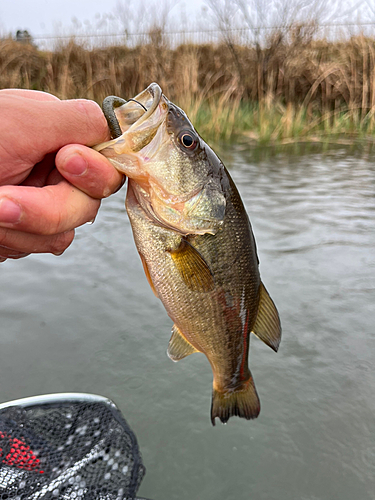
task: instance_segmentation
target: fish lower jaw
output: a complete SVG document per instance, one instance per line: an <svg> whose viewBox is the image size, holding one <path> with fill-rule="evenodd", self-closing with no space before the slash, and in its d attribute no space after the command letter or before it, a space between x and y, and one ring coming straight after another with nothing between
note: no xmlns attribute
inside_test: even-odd
<svg viewBox="0 0 375 500"><path fill-rule="evenodd" d="M116 144L117 139L112 139L112 140L101 143L94 146L91 148L94 149L96 151L100 152L104 149L108 147L113 146Z"/></svg>

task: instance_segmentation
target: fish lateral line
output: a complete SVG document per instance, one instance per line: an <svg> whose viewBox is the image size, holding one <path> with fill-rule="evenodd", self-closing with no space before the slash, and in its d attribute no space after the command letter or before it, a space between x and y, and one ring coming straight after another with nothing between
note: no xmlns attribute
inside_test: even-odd
<svg viewBox="0 0 375 500"><path fill-rule="evenodd" d="M248 364L249 346L250 340L249 333L250 335L249 326L249 311L247 308L246 313L246 318L243 327L242 336L243 334L243 352L241 364L240 369L240 374L242 379L244 378L245 372L245 367L246 369L246 373L248 373Z"/></svg>

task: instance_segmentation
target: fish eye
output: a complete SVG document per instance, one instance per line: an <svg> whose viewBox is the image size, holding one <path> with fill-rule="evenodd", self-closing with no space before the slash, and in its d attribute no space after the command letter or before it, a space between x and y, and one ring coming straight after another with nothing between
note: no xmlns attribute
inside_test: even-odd
<svg viewBox="0 0 375 500"><path fill-rule="evenodd" d="M186 131L180 133L179 139L180 143L186 148L190 150L194 150L196 147L198 143L198 141L195 135L194 135L189 132L184 132Z"/></svg>

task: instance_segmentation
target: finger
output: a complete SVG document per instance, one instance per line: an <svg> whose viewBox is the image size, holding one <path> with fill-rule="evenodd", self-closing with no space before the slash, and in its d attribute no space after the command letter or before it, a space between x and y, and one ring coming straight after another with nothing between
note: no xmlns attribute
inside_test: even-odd
<svg viewBox="0 0 375 500"><path fill-rule="evenodd" d="M101 154L89 148L78 145L68 145L61 149L56 156L56 166L65 179L93 198L104 198L117 191L124 183L125 177L117 171L107 159Z"/></svg>
<svg viewBox="0 0 375 500"><path fill-rule="evenodd" d="M32 99L39 101L59 101L60 99L53 95L42 91L31 90L21 89L17 89L4 89L0 90L0 95L20 96L25 98Z"/></svg>
<svg viewBox="0 0 375 500"><path fill-rule="evenodd" d="M10 258L13 259L17 259L28 256L31 253L20 252L10 249L5 248L0 246L0 258L5 260L6 259Z"/></svg>
<svg viewBox="0 0 375 500"><path fill-rule="evenodd" d="M68 144L80 144L91 146L109 139L109 131L106 120L100 108L95 102L81 99L61 101L57 100L39 101L18 96L9 96L0 92L0 108L2 112L2 119L0 123L0 135L2 144L6 146L6 154L13 162L15 155L17 161L27 162L33 165L41 161L46 154L55 152Z"/></svg>
<svg viewBox="0 0 375 500"><path fill-rule="evenodd" d="M15 229L24 232L45 235L52 235L68 231L94 219L100 206L100 201L90 197L64 180L56 184L43 187L15 186L5 186L0 188L0 227Z"/></svg>
<svg viewBox="0 0 375 500"><path fill-rule="evenodd" d="M33 253L51 253L57 255L61 255L70 245L74 238L74 230L54 235L49 236L32 234L10 229L0 228L0 256L3 258L16 258L12 255L18 254L24 256Z"/></svg>
<svg viewBox="0 0 375 500"><path fill-rule="evenodd" d="M51 172L51 171L55 169L55 153L50 153L40 162L33 168L30 174L22 183L22 185L27 186L43 187L47 184L47 180Z"/></svg>

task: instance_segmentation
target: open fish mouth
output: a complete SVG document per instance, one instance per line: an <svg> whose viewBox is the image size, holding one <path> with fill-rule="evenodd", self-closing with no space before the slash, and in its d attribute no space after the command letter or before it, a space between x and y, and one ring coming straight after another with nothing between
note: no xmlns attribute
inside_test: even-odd
<svg viewBox="0 0 375 500"><path fill-rule="evenodd" d="M146 89L136 96L127 101L116 96L109 96L103 100L103 112L107 120L108 125L110 129L113 140L98 145L94 147L95 150L100 151L113 144L121 135L134 129L141 130L143 124L149 120L157 109L162 99L166 101L166 99L163 95L160 86L155 83L151 83Z"/></svg>
<svg viewBox="0 0 375 500"><path fill-rule="evenodd" d="M113 139L93 147L110 161L115 168L129 178L129 183L134 183L133 190L139 205L157 225L182 234L215 234L223 225L226 202L219 175L214 177L205 148L205 143L201 140L184 112L166 98L158 84L152 83L144 91L127 101L114 96L107 97L103 103L103 110L109 125ZM190 138L190 142L186 145L181 140L181 136Z"/></svg>

